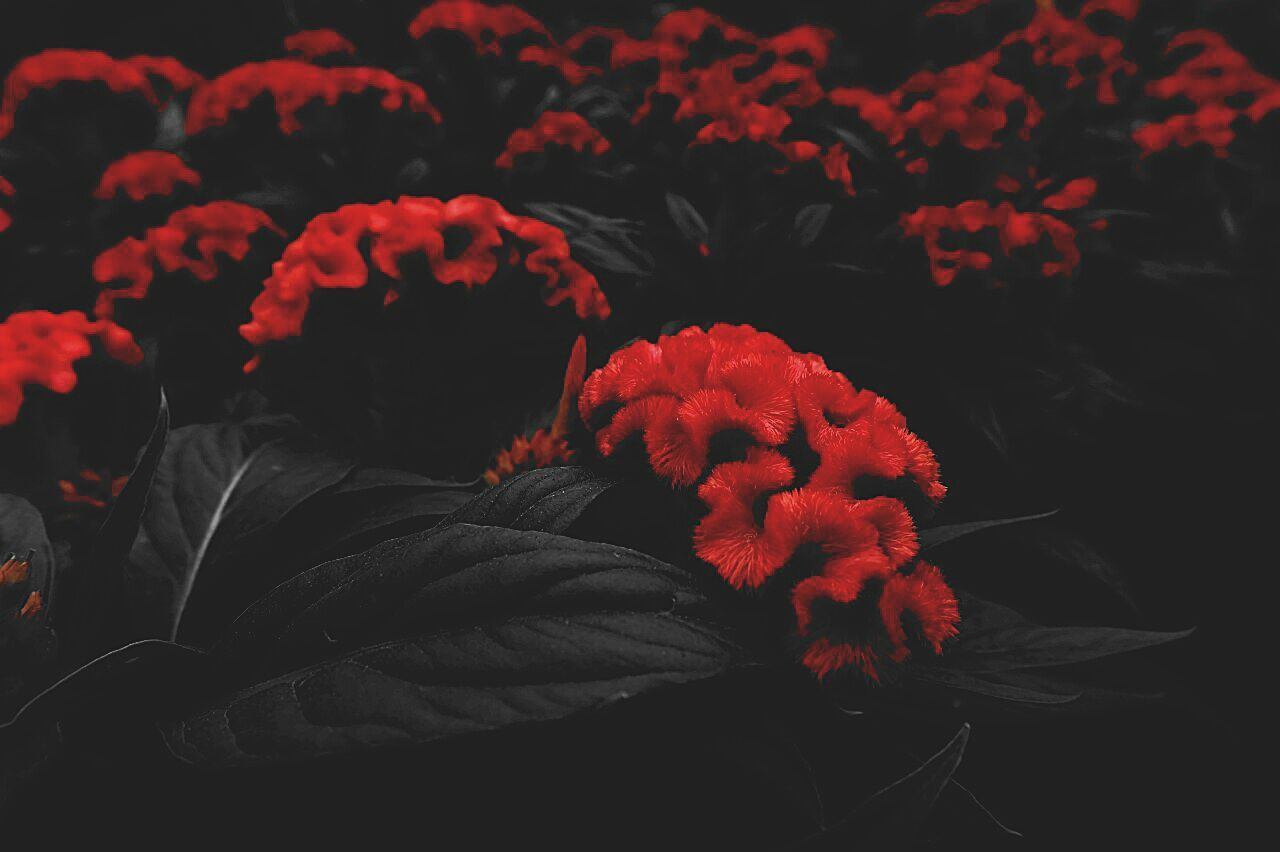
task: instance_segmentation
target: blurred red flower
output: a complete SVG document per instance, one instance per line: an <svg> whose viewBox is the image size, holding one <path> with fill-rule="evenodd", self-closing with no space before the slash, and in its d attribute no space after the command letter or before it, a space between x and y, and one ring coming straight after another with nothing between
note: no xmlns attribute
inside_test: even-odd
<svg viewBox="0 0 1280 852"><path fill-rule="evenodd" d="M142 151L129 154L109 165L104 172L94 193L95 198L109 200L122 190L134 201L140 201L151 195L171 195L178 184L199 186L201 182L200 176L186 165L177 155L166 151Z"/></svg>

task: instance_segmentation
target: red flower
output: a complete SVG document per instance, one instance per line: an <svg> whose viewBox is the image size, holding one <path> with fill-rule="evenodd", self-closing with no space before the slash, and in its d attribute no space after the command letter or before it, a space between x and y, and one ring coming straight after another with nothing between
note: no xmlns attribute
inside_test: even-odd
<svg viewBox="0 0 1280 852"><path fill-rule="evenodd" d="M11 197L15 195L16 191L10 182L2 176L0 176L0 196L4 196ZM0 210L0 232L7 230L13 221L10 216L5 210Z"/></svg>
<svg viewBox="0 0 1280 852"><path fill-rule="evenodd" d="M889 402L869 391L858 390L816 356L794 352L779 339L746 326L714 325L708 332L694 327L651 343L640 341L617 352L586 380L579 402L580 415L593 431L599 454L611 458L627 438L639 437L653 471L676 486L698 484L697 494L707 511L694 531L693 550L735 588L765 587L787 565L802 572L790 593L798 632L808 645L802 660L820 676L852 665L876 679L879 658L872 641L877 636L892 647L891 661L902 662L910 653L900 624L903 611L928 622L923 634L935 652L955 629L954 594L926 568L911 566L918 549L912 517L897 497L861 495L867 479L910 480L934 503L946 493L929 446L907 430L904 418ZM747 445L738 459L712 458L713 447L727 432L739 435ZM819 461L802 482L793 451L800 440ZM865 621L870 600L881 624ZM856 627L857 641L833 641Z"/></svg>
<svg viewBox="0 0 1280 852"><path fill-rule="evenodd" d="M1242 116L1255 123L1280 106L1280 82L1254 70L1245 56L1234 50L1220 34L1205 30L1196 30L1179 34L1167 45L1166 52L1192 46L1200 48L1198 54L1184 62L1173 75L1146 84L1146 93L1163 100L1188 100L1194 107L1193 112L1174 115L1162 121L1145 124L1132 133L1143 157L1173 146L1189 147L1198 143L1208 144L1218 157L1226 157L1236 134L1232 124Z"/></svg>
<svg viewBox="0 0 1280 852"><path fill-rule="evenodd" d="M925 11L926 16L952 15L958 16L967 14L979 8L989 5L992 0L942 0Z"/></svg>
<svg viewBox="0 0 1280 852"><path fill-rule="evenodd" d="M26 557L20 557L11 551L0 565L0 586L21 584L26 582L29 574L30 561L35 552L31 551Z"/></svg>
<svg viewBox="0 0 1280 852"><path fill-rule="evenodd" d="M514 168L514 158L519 155L544 151L548 144L562 145L579 152L589 149L598 156L610 149L610 143L580 115L570 112L544 111L537 118L532 126L514 131L507 141L504 150L494 163L498 168L509 169Z"/></svg>
<svg viewBox="0 0 1280 852"><path fill-rule="evenodd" d="M498 453L493 464L483 475L486 482L494 486L504 479L522 471L549 467L572 461L577 452L570 447L567 438L575 405L584 383L586 360L586 338L579 335L571 352L555 417L548 429L539 428L528 437L521 435L514 438L511 445Z"/></svg>
<svg viewBox="0 0 1280 852"><path fill-rule="evenodd" d="M439 0L418 13L409 26L409 33L415 39L424 37L429 32L443 30L460 32L471 41L477 52L500 55L502 51L501 41L515 35L531 33L550 39L550 34L542 23L518 7L508 4L493 6L473 0Z"/></svg>
<svg viewBox="0 0 1280 852"><path fill-rule="evenodd" d="M356 47L346 38L332 29L316 29L297 32L284 38L284 47L287 52L297 54L308 61L335 54L355 55Z"/></svg>
<svg viewBox="0 0 1280 852"><path fill-rule="evenodd" d="M284 232L261 210L235 201L217 201L204 205L184 208L172 214L164 225L148 229L142 238L128 238L98 255L93 266L93 276L101 285L120 280L130 282L128 287L104 289L99 295L95 308L96 316L106 318L114 315L114 302L118 299L141 299L146 297L158 264L165 272L188 271L201 281L211 281L217 274L217 254L225 254L237 261L243 260L250 248L250 237L264 228L282 236Z"/></svg>
<svg viewBox="0 0 1280 852"><path fill-rule="evenodd" d="M414 112L425 113L438 123L440 116L421 88L379 68L351 67L326 68L291 59L279 59L263 62L242 64L197 88L190 101L187 119L187 133L192 135L227 123L232 112L245 109L263 93L271 93L282 133L291 134L302 128L295 114L307 103L319 99L330 105L336 104L342 95L363 93L372 90L382 92L381 109L391 112L407 107Z"/></svg>
<svg viewBox="0 0 1280 852"><path fill-rule="evenodd" d="M153 86L153 79L162 79L173 91L186 91L201 83L204 79L171 57L139 56L118 60L98 51L63 49L52 49L21 59L6 78L3 101L0 105L0 139L11 133L18 107L33 91L53 88L65 82L102 82L114 92L138 92L153 105L159 107L163 103Z"/></svg>
<svg viewBox="0 0 1280 852"><path fill-rule="evenodd" d="M98 509L105 508L109 502L119 495L129 478L127 475L108 479L102 474L86 467L79 472L80 485L67 479L57 481L64 503L75 505L85 505Z"/></svg>
<svg viewBox="0 0 1280 852"><path fill-rule="evenodd" d="M126 155L106 168L94 193L95 198L106 200L113 198L122 188L133 201L140 201L151 195L171 195L178 183L199 187L201 181L200 176L186 165L176 154L164 151L143 151Z"/></svg>
<svg viewBox="0 0 1280 852"><path fill-rule="evenodd" d="M90 337L97 337L111 357L131 365L139 363L144 356L128 331L108 320L91 321L82 312L72 311L59 314L38 310L11 314L0 326L0 426L11 424L16 420L27 385L41 385L57 393L69 393L75 386L77 378L72 363L91 354Z"/></svg>
<svg viewBox="0 0 1280 852"><path fill-rule="evenodd" d="M1076 18L1066 18L1050 4L1042 6L1026 27L1007 36L1001 47L1023 42L1033 47L1033 60L1038 66L1050 65L1068 70L1066 88L1072 89L1082 85L1086 79L1083 63L1094 62L1097 68L1097 101L1102 104L1116 104L1118 99L1115 89L1115 75L1120 72L1132 75L1137 73L1137 65L1123 58L1123 42L1116 37L1098 35L1084 23L1084 18L1095 11L1111 11L1123 17L1131 4L1136 14L1136 1L1117 3L1113 0L1085 4Z"/></svg>
<svg viewBox="0 0 1280 852"><path fill-rule="evenodd" d="M319 288L360 288L368 282L368 266L359 250L363 239L369 238L369 259L384 275L400 280L399 261L408 254L426 254L434 275L441 284L463 284L468 287L484 284L498 271L498 251L507 236L533 247L524 255L524 268L546 280L542 301L552 307L569 301L580 318L607 318L610 308L593 275L569 256L569 245L562 231L539 220L510 214L498 202L482 196L466 195L447 200L407 197L375 204L352 204L312 219L300 237L287 247L251 307L253 319L241 327L242 337L256 345L300 335L313 291ZM470 242L456 258L446 256L444 230L461 227L469 233ZM512 250L512 263L519 262L520 252ZM388 291L388 302L396 298ZM245 368L256 366L256 359Z"/></svg>

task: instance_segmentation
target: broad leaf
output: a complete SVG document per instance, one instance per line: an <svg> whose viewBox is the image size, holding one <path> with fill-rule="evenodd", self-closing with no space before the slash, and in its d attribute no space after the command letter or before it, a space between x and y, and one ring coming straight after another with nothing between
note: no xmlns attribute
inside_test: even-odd
<svg viewBox="0 0 1280 852"><path fill-rule="evenodd" d="M849 817L800 848L807 849L845 848L863 850L901 850L910 849L942 792L960 765L971 730L966 723L956 734L949 743L916 770L880 791L858 807Z"/></svg>
<svg viewBox="0 0 1280 852"><path fill-rule="evenodd" d="M340 480L350 470L350 463L293 447L282 435L287 426L278 421L257 421L240 425L193 426L173 431L157 468L152 492L125 569L125 588L130 617L130 638L175 638L198 585L204 586L200 629L205 630L214 613L236 612L248 601L218 601L218 593L239 594L237 565L271 530L274 524L297 503Z"/></svg>
<svg viewBox="0 0 1280 852"><path fill-rule="evenodd" d="M529 471L508 479L484 492L449 516L443 523L468 523L556 533L564 533L589 505L614 483L583 467L567 466Z"/></svg>
<svg viewBox="0 0 1280 852"><path fill-rule="evenodd" d="M71 660L86 660L110 647L123 636L120 614L125 606L124 564L134 544L158 466L163 456L169 433L170 413L166 396L161 388L154 426L124 487L112 504L109 514L95 536L83 565L78 566L74 595L58 620L59 631L67 638Z"/></svg>
<svg viewBox="0 0 1280 852"><path fill-rule="evenodd" d="M243 614L216 652L227 667L258 663L266 678L162 728L171 751L186 761L217 766L252 764L419 743L521 723L550 720L614 702L652 688L709 677L739 662L739 651L718 628L694 618L688 609L702 600L686 573L637 552L541 533L457 524L387 543L355 557L319 566L278 589Z"/></svg>

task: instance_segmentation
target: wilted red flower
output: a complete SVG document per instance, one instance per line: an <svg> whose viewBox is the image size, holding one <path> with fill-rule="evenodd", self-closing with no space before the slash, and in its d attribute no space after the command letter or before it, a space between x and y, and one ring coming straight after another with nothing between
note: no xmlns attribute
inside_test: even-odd
<svg viewBox="0 0 1280 852"><path fill-rule="evenodd" d="M1246 57L1233 49L1220 34L1205 29L1179 33L1167 46L1166 53L1185 47L1200 47L1199 52L1185 62L1170 76L1146 84L1146 93L1163 100L1188 100L1194 105L1193 112L1174 115L1162 121L1148 123L1135 130L1132 135L1143 157L1175 145L1186 148L1201 142L1209 145L1218 157L1226 157L1236 134L1232 125L1241 116L1255 123L1280 106L1280 82L1254 70Z"/></svg>
<svg viewBox="0 0 1280 852"><path fill-rule="evenodd" d="M350 67L325 68L294 59L277 59L263 62L242 64L196 88L189 104L186 131L192 135L227 123L232 112L246 109L257 97L268 93L272 96L280 130L289 135L302 128L295 114L306 104L317 99L334 106L344 94L357 94L372 90L382 92L381 109L391 112L407 107L414 112L425 113L438 123L441 117L421 88L380 68Z"/></svg>
<svg viewBox="0 0 1280 852"><path fill-rule="evenodd" d="M418 13L410 24L409 33L414 38L421 38L430 32L442 30L455 31L467 36L478 53L498 55L502 53L501 41L514 35L533 33L550 40L550 33L541 22L515 5L505 4L494 6L472 0L439 0Z"/></svg>
<svg viewBox="0 0 1280 852"><path fill-rule="evenodd" d="M176 154L165 151L144 151L128 154L106 168L94 193L94 197L103 200L112 199L122 188L133 201L140 201L151 195L171 195L178 183L199 187L201 181L200 176L186 165Z"/></svg>
<svg viewBox="0 0 1280 852"><path fill-rule="evenodd" d="M204 79L171 57L136 56L125 59L116 59L97 50L49 49L20 60L6 78L3 101L0 105L0 139L11 133L18 107L33 91L53 88L65 82L101 82L117 93L136 92L142 95L153 105L159 107L163 103L153 86L153 79L162 79L173 91L187 91L201 83Z"/></svg>
<svg viewBox="0 0 1280 852"><path fill-rule="evenodd" d="M597 156L610 149L610 142L582 116L572 112L544 111L537 118L532 126L515 130L507 141L503 151L494 163L498 168L509 169L514 167L515 157L523 154L541 152L550 144L565 146L580 153L588 149Z"/></svg>
<svg viewBox="0 0 1280 852"><path fill-rule="evenodd" d="M572 461L577 452L570 446L567 438L578 397L584 382L586 362L586 338L579 335L573 347L563 381L562 392L555 415L550 427L537 429L528 437L521 435L514 437L511 446L498 453L493 464L484 474L485 481L493 485L519 472L548 467Z"/></svg>
<svg viewBox="0 0 1280 852"><path fill-rule="evenodd" d="M327 28L302 31L287 36L284 40L285 51L300 55L304 60L311 61L326 56L338 54L347 55L354 55L356 51L355 45L336 31Z"/></svg>
<svg viewBox="0 0 1280 852"><path fill-rule="evenodd" d="M111 317L114 313L114 302L119 299L141 299L146 297L158 264L166 273L184 269L201 281L211 281L218 274L217 255L224 254L237 261L242 260L250 250L250 237L264 228L284 237L284 232L261 210L235 201L217 201L204 205L186 207L172 214L165 224L147 230L142 238L128 238L98 255L93 264L93 276L101 285L123 280L129 282L128 287L103 289L94 308L98 317Z"/></svg>
<svg viewBox="0 0 1280 852"><path fill-rule="evenodd" d="M610 308L594 276L569 256L569 245L562 231L542 221L510 213L495 200L483 196L465 195L446 201L434 198L403 197L374 204L351 204L311 219L300 237L287 247L251 307L253 319L241 327L241 335L255 346L301 334L312 292L318 288L360 288L368 282L368 266L359 247L368 238L370 260L384 275L400 280L399 261L408 254L426 254L434 276L442 284L463 284L468 287L484 284L496 273L505 235L534 247L524 255L524 267L547 281L541 298L550 307L569 301L580 318L607 318ZM453 228L467 230L470 243L455 258L446 255L444 231ZM515 248L506 256L518 263L521 254ZM387 302L394 300L396 291L388 291ZM256 358L245 369L256 366Z"/></svg>
<svg viewBox="0 0 1280 852"><path fill-rule="evenodd" d="M872 646L876 636L889 643L891 661L902 662L909 655L900 615L908 611L922 620L924 635L935 653L958 622L954 597L934 569L912 564L918 549L913 519L899 498L865 493L864 488L875 481L909 481L932 503L944 497L937 464L927 445L906 429L905 420L893 405L870 391L856 390L844 375L830 370L819 356L796 353L777 337L746 326L715 325L706 331L693 327L651 343L642 340L615 352L606 365L588 377L579 400L579 413L594 433L599 454L612 457L627 438L638 437L653 471L676 486L698 485L697 494L707 511L694 531L694 551L735 588L764 587L788 565L798 568L790 594L798 632L807 644L802 661L820 676L850 665L877 679L881 654ZM743 448L735 457L721 459L716 445L734 436ZM882 625L866 621L874 609Z"/></svg>
<svg viewBox="0 0 1280 852"><path fill-rule="evenodd" d="M0 426L11 424L16 420L27 385L41 385L57 393L69 393L78 381L72 363L91 354L90 338L97 337L110 357L131 365L141 362L143 354L128 331L108 320L90 321L82 312L74 311L57 314L41 310L13 313L0 326Z"/></svg>
<svg viewBox="0 0 1280 852"><path fill-rule="evenodd" d="M1047 236L1058 255L1058 260L1045 260L1040 269L1044 277L1070 274L1080 263L1080 252L1076 242L1077 229L1058 217L1044 213L1021 211L1007 200L994 205L982 200L970 200L955 206L924 206L902 216L900 223L904 236L922 238L929 258L932 276L939 286L951 284L961 269L985 270L992 265L992 257L984 251L961 248L947 249L942 247L942 234L947 231L974 234L990 227L998 232L1002 252L1007 256L1017 249L1036 245ZM1064 211L1079 208L1088 202L1096 190L1097 184L1091 177L1070 181L1060 191L1042 200L1045 209Z"/></svg>

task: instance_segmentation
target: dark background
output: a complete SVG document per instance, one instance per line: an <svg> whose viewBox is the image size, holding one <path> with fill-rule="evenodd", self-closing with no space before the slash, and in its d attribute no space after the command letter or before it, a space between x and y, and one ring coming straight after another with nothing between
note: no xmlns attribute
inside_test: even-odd
<svg viewBox="0 0 1280 852"><path fill-rule="evenodd" d="M1023 480L1035 482L1036 508L1060 505L1061 520L1129 576L1149 627L1168 630L1196 624L1200 631L1171 659L1160 658L1173 680L1172 698L1162 706L1096 719L979 726L957 777L1009 824L1029 836L1029 848L1187 848L1253 838L1245 830L1259 810L1262 784L1249 776L1267 772L1258 730L1272 708L1263 691L1274 670L1269 629L1275 618L1267 583L1274 569L1271 537L1276 435L1263 412L1275 385L1272 379L1277 219L1272 210L1246 220L1245 248L1236 255L1230 281L1181 283L1131 298L1121 314L1097 317L1109 369L1132 389L1138 404L1107 412L1076 446L1057 458L1053 446L1028 448ZM9 5L0 37L0 69L46 46L96 48L121 56L136 53L169 54L208 76L243 61L275 57L296 13L303 27L333 26L361 45L401 34L419 4L412 2L259 2L176 3L153 0L88 4L47 1ZM838 29L844 44L859 56L868 85L891 85L930 60L943 64L974 55L985 46L945 37L913 38L920 3L885 0L827 3L789 1L775 4L704 3L742 25L766 33L807 20ZM1221 31L1263 71L1280 76L1275 40L1280 34L1280 4L1268 2L1149 2L1172 27L1203 26ZM559 31L571 29L586 14L594 22L626 21L646 12L648 3L521 3ZM950 458L925 427L915 428L936 444L946 471ZM1185 193L1205 192L1187 175Z"/></svg>

